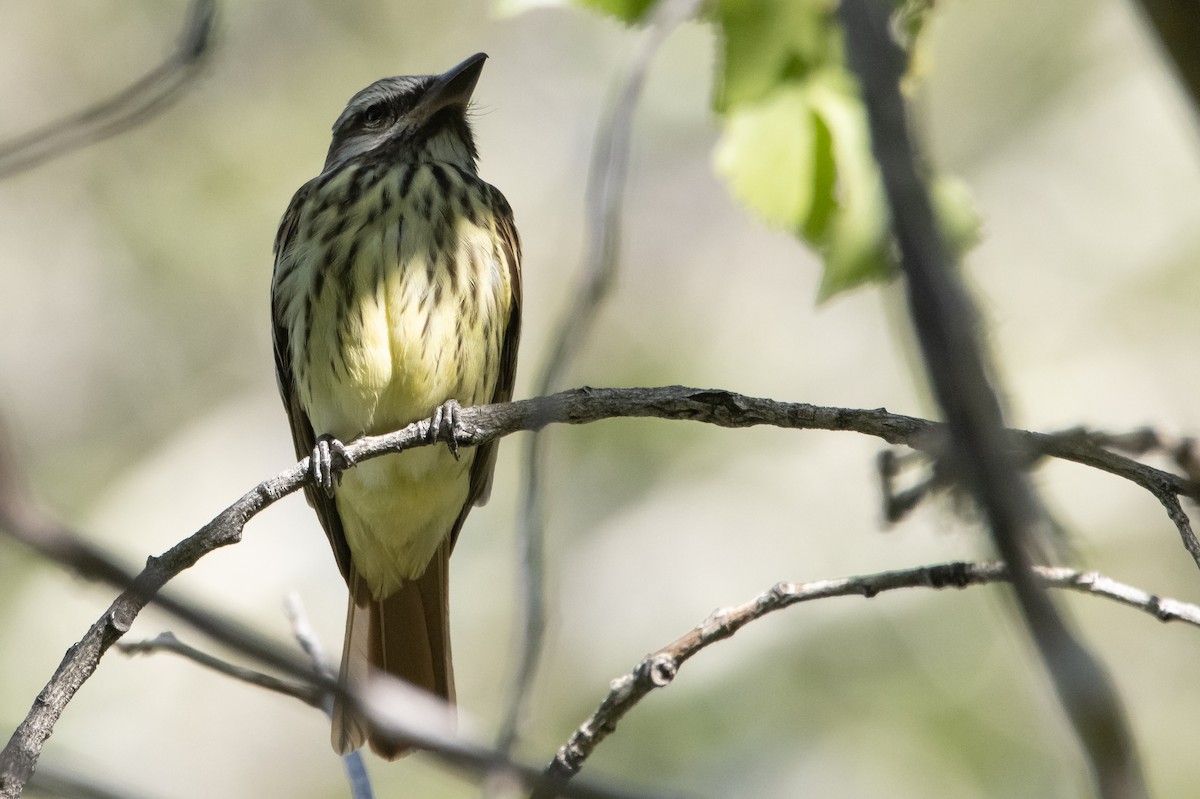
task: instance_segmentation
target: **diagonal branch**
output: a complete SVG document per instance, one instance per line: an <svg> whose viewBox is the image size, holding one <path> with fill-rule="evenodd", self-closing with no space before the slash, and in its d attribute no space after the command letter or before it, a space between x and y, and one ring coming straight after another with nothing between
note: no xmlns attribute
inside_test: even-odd
<svg viewBox="0 0 1200 799"><path fill-rule="evenodd" d="M749 623L768 614L803 602L842 596L860 596L870 599L882 592L908 588L962 588L1010 581L1009 571L1003 563L966 563L958 562L844 578L800 583L780 583L746 603L718 610L686 634L641 660L630 672L612 681L609 693L594 712L570 737L547 767L547 773L565 780L578 773L595 748L616 729L618 722L647 694L670 683L685 662L712 644L728 638ZM1063 568L1034 567L1034 574L1043 586L1098 596L1143 611L1164 622L1179 621L1200 628L1200 606L1156 596L1098 574ZM534 799L548 799L548 794L534 792Z"/></svg>
<svg viewBox="0 0 1200 799"><path fill-rule="evenodd" d="M888 4L880 0L844 0L837 6L845 37L847 59L859 81L867 115L872 152L878 165L905 284L908 307L933 393L947 420L949 434L948 461L964 487L974 497L988 523L994 548L1010 569L1018 608L1056 691L1062 709L1074 729L1100 795L1109 799L1144 797L1147 791L1133 736L1119 698L1104 667L1072 633L1063 616L1032 573L1033 554L1050 522L1038 498L1004 444L1002 413L980 340L976 308L953 267L925 186L900 87L907 60L891 35Z"/></svg>

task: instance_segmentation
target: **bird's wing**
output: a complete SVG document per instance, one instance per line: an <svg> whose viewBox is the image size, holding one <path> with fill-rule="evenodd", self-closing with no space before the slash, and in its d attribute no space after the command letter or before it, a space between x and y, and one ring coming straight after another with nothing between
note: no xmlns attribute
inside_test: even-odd
<svg viewBox="0 0 1200 799"><path fill-rule="evenodd" d="M521 321L522 290L521 281L521 247L511 208L498 190L489 187L499 243L499 254L508 273L511 296L510 310L501 347L498 376L491 403L511 401L514 386ZM472 506L483 504L489 499L498 443L492 442L478 447L472 467L468 498L452 532L452 547L465 518Z"/></svg>
<svg viewBox="0 0 1200 799"><path fill-rule="evenodd" d="M292 372L292 354L288 331L282 323L282 316L275 290L271 291L271 303L274 352L278 387L290 422L296 455L300 459L311 457L316 443L315 435L310 421L300 402L299 390ZM350 568L350 552L343 530L342 523L333 498L309 481L305 483L304 489L308 502L314 509L332 547L336 562L344 578L349 582ZM310 182L297 191L282 219L275 243L275 259L273 285L279 280L281 261L296 235L301 209L312 186Z"/></svg>

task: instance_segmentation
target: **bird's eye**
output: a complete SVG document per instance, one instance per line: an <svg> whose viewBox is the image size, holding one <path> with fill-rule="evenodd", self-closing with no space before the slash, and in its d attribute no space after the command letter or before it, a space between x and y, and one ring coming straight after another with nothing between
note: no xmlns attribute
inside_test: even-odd
<svg viewBox="0 0 1200 799"><path fill-rule="evenodd" d="M363 124L367 127L377 127L383 124L387 118L388 114L387 108L385 104L380 103L368 107L362 113L361 119Z"/></svg>

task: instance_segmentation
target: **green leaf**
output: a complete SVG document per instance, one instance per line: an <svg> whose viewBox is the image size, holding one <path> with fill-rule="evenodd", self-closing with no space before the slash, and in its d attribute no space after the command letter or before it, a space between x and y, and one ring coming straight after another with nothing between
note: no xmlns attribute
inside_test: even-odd
<svg viewBox="0 0 1200 799"><path fill-rule="evenodd" d="M498 18L517 16L531 11L545 8L566 6L570 4L570 0L493 0L492 11Z"/></svg>
<svg viewBox="0 0 1200 799"><path fill-rule="evenodd" d="M841 46L833 14L835 6L832 0L720 0L713 7L712 16L722 36L722 55L719 79L714 98L714 108L722 114L742 104L758 102L782 83L804 79L813 71L841 61Z"/></svg>
<svg viewBox="0 0 1200 799"><path fill-rule="evenodd" d="M817 122L803 86L795 85L775 92L766 100L757 104L740 106L728 116L724 134L715 151L715 169L728 180L735 196L772 225L792 229L803 227L811 219L819 230L819 219L827 216L817 206L824 198L816 180L814 167L819 160L817 139L829 139L817 133Z"/></svg>
<svg viewBox="0 0 1200 799"><path fill-rule="evenodd" d="M836 19L834 0L716 0L710 15L722 38L723 58L713 106L724 118L724 130L714 155L715 170L725 178L735 196L772 226L782 228L813 245L826 264L819 291L820 300L869 281L888 279L896 273L887 207L881 181L871 150L866 113L856 83L844 64L841 32ZM978 238L979 222L962 183L938 176L930 182L935 209L952 248L961 252ZM895 0L895 30L911 54L916 47L933 0Z"/></svg>
<svg viewBox="0 0 1200 799"><path fill-rule="evenodd" d="M654 4L654 0L576 0L579 4L608 14L630 24L641 21L647 12Z"/></svg>
<svg viewBox="0 0 1200 799"><path fill-rule="evenodd" d="M810 82L809 91L814 109L830 129L833 142L832 158L836 179L831 190L836 209L822 238L809 238L825 258L825 270L818 296L822 300L868 281L886 278L892 274L888 217L881 181L871 150L866 114L855 83L845 71L829 69Z"/></svg>
<svg viewBox="0 0 1200 799"><path fill-rule="evenodd" d="M892 273L886 209L878 175L870 150L865 113L854 82L844 68L842 43L833 0L718 0L712 11L723 41L723 59L713 105L725 118L724 134L715 153L715 169L728 181L734 195L771 225L782 228L813 245L826 262L819 294L821 300L872 279L882 279Z"/></svg>
<svg viewBox="0 0 1200 799"><path fill-rule="evenodd" d="M974 206L970 190L964 182L953 176L940 175L935 178L930 186L931 198L943 235L948 245L956 255L961 255L977 244L981 236L982 222Z"/></svg>
<svg viewBox="0 0 1200 799"><path fill-rule="evenodd" d="M827 263L820 293L822 299L872 279L882 278L891 271L885 209L880 182L870 153L865 114L852 80L841 70L828 68L811 74L807 80L787 82L756 104L742 106L728 115L724 133L715 152L715 170L727 180L734 195L772 226L782 228L814 244Z"/></svg>

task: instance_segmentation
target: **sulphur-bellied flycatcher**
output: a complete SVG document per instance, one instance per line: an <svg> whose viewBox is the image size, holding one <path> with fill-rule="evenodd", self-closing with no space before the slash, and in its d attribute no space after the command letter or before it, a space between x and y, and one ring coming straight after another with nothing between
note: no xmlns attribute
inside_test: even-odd
<svg viewBox="0 0 1200 799"><path fill-rule="evenodd" d="M521 306L520 247L510 207L500 192L477 176L477 153L465 111L487 56L478 53L442 75L384 78L355 95L336 122L323 172L296 191L277 233L271 297L277 376L299 457L312 456L315 480L304 489L327 535L350 594L341 674L350 685L362 685L371 668L391 673L448 700L455 699L448 620L448 560L469 510L488 498L496 453L495 444L459 451L444 446L424 447L368 461L332 479L342 441L391 431L433 415L450 428L459 406L509 400L513 389ZM404 750L377 739L350 707L340 703L334 710L332 738L335 749L344 753L368 740L378 753L393 758Z"/></svg>

